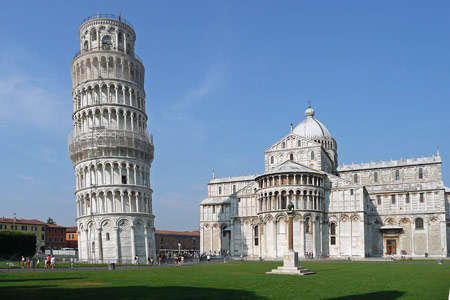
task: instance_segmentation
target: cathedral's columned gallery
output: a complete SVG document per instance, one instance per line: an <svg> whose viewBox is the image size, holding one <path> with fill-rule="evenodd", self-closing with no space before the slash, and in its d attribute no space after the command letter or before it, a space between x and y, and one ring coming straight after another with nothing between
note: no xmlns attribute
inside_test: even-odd
<svg viewBox="0 0 450 300"><path fill-rule="evenodd" d="M450 224L449 209L450 189L444 185L441 173L441 159L439 152L429 157L405 159L338 166L337 143L326 127L315 118L314 110L310 107L305 111L306 118L287 135L265 150L265 172L261 175L220 178L213 178L208 184L208 197L200 202L200 228L201 252L220 254L228 251L233 256L250 257L268 259L281 259L288 249L287 211L290 203L294 204L294 250L302 256L306 253L311 253L316 257L373 257L387 255L421 257L425 256L436 257L448 256L450 236Z"/></svg>

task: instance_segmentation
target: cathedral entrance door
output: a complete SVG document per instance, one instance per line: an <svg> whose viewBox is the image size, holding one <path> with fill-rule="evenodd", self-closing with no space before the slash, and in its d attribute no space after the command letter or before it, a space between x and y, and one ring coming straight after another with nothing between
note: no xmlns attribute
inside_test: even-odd
<svg viewBox="0 0 450 300"><path fill-rule="evenodd" d="M387 239L386 242L386 246L387 254L389 255L394 254L395 256L396 252L396 240L394 239Z"/></svg>

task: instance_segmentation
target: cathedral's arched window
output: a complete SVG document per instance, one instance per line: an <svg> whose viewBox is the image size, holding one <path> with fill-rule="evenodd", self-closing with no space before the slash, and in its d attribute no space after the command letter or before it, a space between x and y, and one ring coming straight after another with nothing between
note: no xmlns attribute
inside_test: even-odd
<svg viewBox="0 0 450 300"><path fill-rule="evenodd" d="M331 245L335 245L336 243L336 223L330 223L330 243Z"/></svg>
<svg viewBox="0 0 450 300"><path fill-rule="evenodd" d="M315 156L314 151L311 151L311 160L312 160L316 159L314 158Z"/></svg>
<svg viewBox="0 0 450 300"><path fill-rule="evenodd" d="M274 158L275 157L271 156L270 161L271 164L274 164Z"/></svg>
<svg viewBox="0 0 450 300"><path fill-rule="evenodd" d="M255 226L254 229L254 245L257 246L259 245L259 233L258 226Z"/></svg>
<svg viewBox="0 0 450 300"><path fill-rule="evenodd" d="M89 42L86 40L84 43L84 49L85 51L89 50Z"/></svg>
<svg viewBox="0 0 450 300"><path fill-rule="evenodd" d="M405 197L405 201L406 203L410 203L410 198L409 194L406 194Z"/></svg>
<svg viewBox="0 0 450 300"><path fill-rule="evenodd" d="M110 240L110 236L109 233L106 233L106 240L109 241Z"/></svg>
<svg viewBox="0 0 450 300"><path fill-rule="evenodd" d="M290 160L293 161L294 157L294 155L292 154L290 154Z"/></svg>
<svg viewBox="0 0 450 300"><path fill-rule="evenodd" d="M423 219L421 218L417 218L415 221L415 227L416 231L418 229L424 229Z"/></svg>
<svg viewBox="0 0 450 300"><path fill-rule="evenodd" d="M391 195L391 203L394 204L396 203L396 195Z"/></svg>
<svg viewBox="0 0 450 300"><path fill-rule="evenodd" d="M286 145L286 143L284 141L282 144L282 148L285 149Z"/></svg>
<svg viewBox="0 0 450 300"><path fill-rule="evenodd" d="M374 182L378 182L378 172L374 172Z"/></svg>
<svg viewBox="0 0 450 300"><path fill-rule="evenodd" d="M336 225L335 223L331 223L330 226L330 235L335 235L336 233Z"/></svg>
<svg viewBox="0 0 450 300"><path fill-rule="evenodd" d="M219 185L218 190L219 195L222 194L222 187L220 186Z"/></svg>
<svg viewBox="0 0 450 300"><path fill-rule="evenodd" d="M236 193L236 185L233 185L232 189L232 193Z"/></svg>
<svg viewBox="0 0 450 300"><path fill-rule="evenodd" d="M301 140L298 140L298 146L301 147Z"/></svg>
<svg viewBox="0 0 450 300"><path fill-rule="evenodd" d="M400 180L399 170L396 170L395 173L395 180Z"/></svg>
<svg viewBox="0 0 450 300"><path fill-rule="evenodd" d="M420 193L419 196L419 201L420 203L424 203L424 193Z"/></svg>
<svg viewBox="0 0 450 300"><path fill-rule="evenodd" d="M354 174L354 182L357 183L358 183L358 174Z"/></svg>
<svg viewBox="0 0 450 300"><path fill-rule="evenodd" d="M286 195L283 193L281 196L281 209L286 209L287 200L286 199Z"/></svg>
<svg viewBox="0 0 450 300"><path fill-rule="evenodd" d="M423 169L421 168L419 168L419 179L423 179Z"/></svg>

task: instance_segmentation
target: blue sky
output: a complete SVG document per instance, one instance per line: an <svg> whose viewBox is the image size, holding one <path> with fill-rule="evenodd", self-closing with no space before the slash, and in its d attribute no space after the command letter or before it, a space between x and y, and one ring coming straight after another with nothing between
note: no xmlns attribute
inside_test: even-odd
<svg viewBox="0 0 450 300"><path fill-rule="evenodd" d="M364 162L434 155L438 146L443 160L442 172L446 186L450 185L450 112L449 95L450 3L446 1L138 1L131 2L116 1L11 1L0 12L1 38L0 59L0 146L2 157L0 216L11 217L15 211L18 217L45 219L52 217L61 225L75 225L74 171L67 152L67 135L72 129L71 114L72 110L70 64L74 54L79 49L78 28L83 18L96 13L120 13L133 24L137 34L136 53L143 59L146 71L147 110L156 148L151 177L154 192L153 205L157 229L178 230L195 230L199 223L199 203L205 196L213 168L218 177L261 173L264 167L264 150L289 132L289 124L302 122L308 101L312 103L317 118L326 125L337 141L340 163Z"/></svg>

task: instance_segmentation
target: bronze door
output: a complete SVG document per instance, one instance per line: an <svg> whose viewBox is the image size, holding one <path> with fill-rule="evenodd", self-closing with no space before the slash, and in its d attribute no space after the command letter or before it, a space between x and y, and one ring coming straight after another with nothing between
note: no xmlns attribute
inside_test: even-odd
<svg viewBox="0 0 450 300"><path fill-rule="evenodd" d="M394 239L387 239L386 242L387 253L388 255L395 254L396 254L396 240Z"/></svg>

